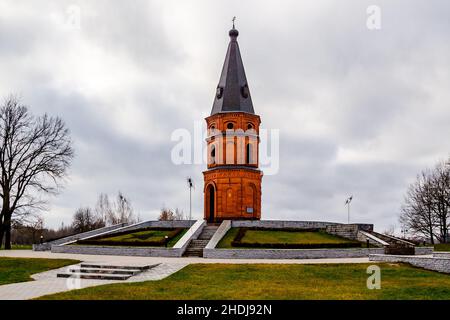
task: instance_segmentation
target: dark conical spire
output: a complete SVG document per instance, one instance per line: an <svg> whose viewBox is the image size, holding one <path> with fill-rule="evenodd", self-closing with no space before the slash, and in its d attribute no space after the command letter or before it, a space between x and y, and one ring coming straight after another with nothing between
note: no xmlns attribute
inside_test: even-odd
<svg viewBox="0 0 450 320"><path fill-rule="evenodd" d="M239 33L234 27L234 22L233 24L233 28L229 31L230 41L226 55L219 83L217 87L216 94L211 114L212 115L225 112L245 112L255 114L243 65L237 40Z"/></svg>

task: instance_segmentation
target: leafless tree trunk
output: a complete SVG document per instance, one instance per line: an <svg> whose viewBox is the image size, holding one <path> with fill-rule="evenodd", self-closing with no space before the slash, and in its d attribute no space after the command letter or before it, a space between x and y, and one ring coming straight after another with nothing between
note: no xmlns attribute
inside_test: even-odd
<svg viewBox="0 0 450 320"><path fill-rule="evenodd" d="M45 114L40 117L35 117L29 114L27 107L20 104L17 99L12 96L6 99L0 110L0 158L1 176L0 181L2 204L0 219L1 224L0 245L4 236L6 249L11 249L11 224L14 217L20 215L26 215L37 209L42 209L43 201L36 196L39 192L56 194L60 186L60 182L65 176L73 155L72 142L69 136L69 132L61 118L53 118Z"/></svg>

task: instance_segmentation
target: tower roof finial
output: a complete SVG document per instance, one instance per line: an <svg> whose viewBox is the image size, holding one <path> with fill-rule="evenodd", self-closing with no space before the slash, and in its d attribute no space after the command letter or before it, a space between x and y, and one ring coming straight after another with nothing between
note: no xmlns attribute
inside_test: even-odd
<svg viewBox="0 0 450 320"><path fill-rule="evenodd" d="M235 28L235 23L236 17L234 16L232 20L232 28L229 32L229 35L232 39L236 39L239 34L239 33Z"/></svg>

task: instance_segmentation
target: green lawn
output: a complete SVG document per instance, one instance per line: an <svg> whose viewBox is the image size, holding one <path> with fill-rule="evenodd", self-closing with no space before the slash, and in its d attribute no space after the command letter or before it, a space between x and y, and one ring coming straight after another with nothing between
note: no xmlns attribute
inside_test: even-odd
<svg viewBox="0 0 450 320"><path fill-rule="evenodd" d="M443 243L439 244L435 244L434 247L434 251L444 251L449 252L450 250L450 243Z"/></svg>
<svg viewBox="0 0 450 320"><path fill-rule="evenodd" d="M92 239L91 242L101 242L101 245L112 245L116 246L135 245L143 245L147 242L152 242L163 241L165 236L169 236L175 230L162 230L158 229L152 230L147 229L147 230L138 231L120 235L96 239ZM180 238L186 233L188 229L184 229L174 237L170 239L167 246L172 248ZM84 243L76 243L76 245L84 245ZM117 241L121 243L121 245L117 245ZM85 245L94 245L90 243ZM107 243L111 242L111 244Z"/></svg>
<svg viewBox="0 0 450 320"><path fill-rule="evenodd" d="M381 270L381 290L369 290L365 284L369 275L365 272L370 264L319 264L313 265L239 264L193 264L162 280L136 283L116 284L93 287L43 297L40 299L86 299L90 300L111 299L149 299L153 300L164 299L170 300L189 299L371 299L450 299L450 275L425 270L401 264L387 264L379 263Z"/></svg>
<svg viewBox="0 0 450 320"><path fill-rule="evenodd" d="M30 276L33 274L74 264L80 262L76 260L62 259L42 259L20 258L16 258L0 257L0 285L12 283L29 281L33 280Z"/></svg>
<svg viewBox="0 0 450 320"><path fill-rule="evenodd" d="M338 237L328 234L324 232L297 232L275 231L253 230L248 230L241 242L248 243L252 243L256 242L265 243L330 243L339 243L354 242L354 241Z"/></svg>
<svg viewBox="0 0 450 320"><path fill-rule="evenodd" d="M276 244L280 243L293 244L330 244L331 248L333 244L352 243L356 243L356 241L339 237L320 231L302 231L294 232L290 231L272 230L248 229L240 242L244 244L249 243L269 243ZM222 239L217 246L219 248L233 248L232 242L241 228L231 228Z"/></svg>
<svg viewBox="0 0 450 320"><path fill-rule="evenodd" d="M13 244L11 247L12 250L30 250L32 249L32 245L19 245ZM4 246L2 246L2 248L0 250L4 250Z"/></svg>

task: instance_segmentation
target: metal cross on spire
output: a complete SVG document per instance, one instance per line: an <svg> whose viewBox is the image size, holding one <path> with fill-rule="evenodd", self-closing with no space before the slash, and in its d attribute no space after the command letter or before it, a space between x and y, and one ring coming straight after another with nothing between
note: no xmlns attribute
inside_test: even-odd
<svg viewBox="0 0 450 320"><path fill-rule="evenodd" d="M232 20L233 25L233 29L235 29L235 24L236 16L234 16Z"/></svg>

